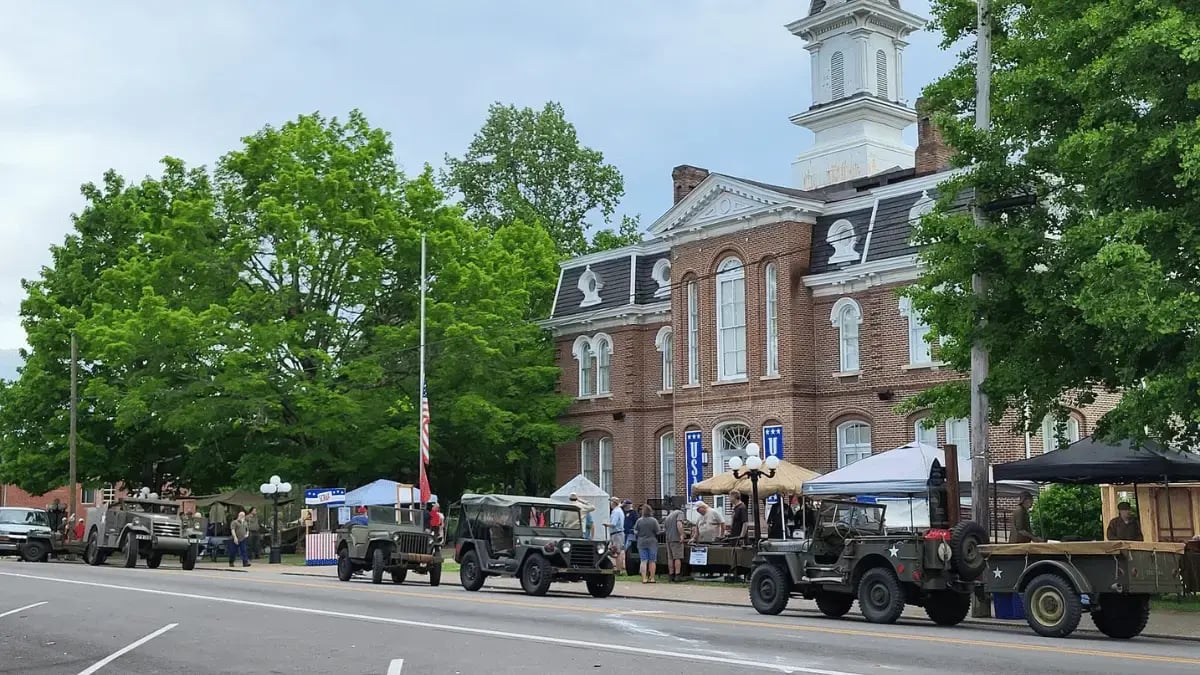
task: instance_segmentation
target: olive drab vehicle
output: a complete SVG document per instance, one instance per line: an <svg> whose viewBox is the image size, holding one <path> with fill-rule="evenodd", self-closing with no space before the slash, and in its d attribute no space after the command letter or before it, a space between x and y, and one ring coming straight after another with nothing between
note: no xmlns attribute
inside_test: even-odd
<svg viewBox="0 0 1200 675"><path fill-rule="evenodd" d="M395 584L403 583L409 571L428 576L431 587L440 585L443 561L442 538L439 533L427 531L423 525L424 511L399 508L388 506L368 506L367 524L351 523L338 528L336 545L338 578L342 581L350 581L354 574L370 570L372 583L381 584L386 572Z"/></svg>
<svg viewBox="0 0 1200 675"><path fill-rule="evenodd" d="M455 559L460 565L460 581L465 590L478 591L489 576L519 577L523 590L530 595L545 595L553 582L584 581L591 596L601 598L609 596L615 587L615 571L606 542L592 540L584 537L582 509L572 502L521 496L465 494L454 512Z"/></svg>
<svg viewBox="0 0 1200 675"><path fill-rule="evenodd" d="M183 569L192 570L196 565L202 536L185 524L178 502L160 499L156 495L145 494L134 497L127 497L101 507L89 508L86 519L84 558L89 565L102 565L111 554L121 552L125 568L136 567L138 559L145 559L148 568L158 568L164 555L179 556Z"/></svg>
<svg viewBox="0 0 1200 675"><path fill-rule="evenodd" d="M779 614L792 596L814 600L822 613L834 619L846 615L856 599L862 614L871 623L895 623L907 605L921 606L936 624L951 626L962 622L969 612L972 590L986 567L980 547L987 543L987 531L978 523L966 521L947 529L944 514L947 501L940 466L936 461L930 487L931 519L939 526L924 532L892 532L885 525L886 506L852 501L823 500L817 504L814 527L805 539L766 541L755 558L750 585L751 604L761 614Z"/></svg>

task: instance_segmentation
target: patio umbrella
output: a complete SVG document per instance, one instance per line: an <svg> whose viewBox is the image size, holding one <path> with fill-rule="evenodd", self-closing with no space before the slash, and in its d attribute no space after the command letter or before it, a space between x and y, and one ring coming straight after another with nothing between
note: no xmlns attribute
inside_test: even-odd
<svg viewBox="0 0 1200 675"><path fill-rule="evenodd" d="M757 485L761 496L777 493L790 494L800 493L803 483L822 475L819 473L786 461L780 461L773 478L761 477ZM726 472L692 485L692 495L718 495L725 494L735 489L745 495L751 494L752 484L749 478L736 479L732 472Z"/></svg>

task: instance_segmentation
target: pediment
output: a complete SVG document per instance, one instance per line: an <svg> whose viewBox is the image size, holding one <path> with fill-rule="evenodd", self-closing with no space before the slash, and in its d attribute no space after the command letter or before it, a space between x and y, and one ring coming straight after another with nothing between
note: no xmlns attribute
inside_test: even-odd
<svg viewBox="0 0 1200 675"><path fill-rule="evenodd" d="M788 205L813 208L816 204L762 187L717 174L712 174L682 200L656 221L650 228L649 233L654 236L732 221L742 217Z"/></svg>

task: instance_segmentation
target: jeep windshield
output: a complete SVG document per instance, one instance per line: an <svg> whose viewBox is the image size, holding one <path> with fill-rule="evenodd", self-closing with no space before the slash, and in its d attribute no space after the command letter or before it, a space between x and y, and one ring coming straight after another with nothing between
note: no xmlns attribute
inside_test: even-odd
<svg viewBox="0 0 1200 675"><path fill-rule="evenodd" d="M533 529L536 533L555 534L561 536L582 536L583 529L579 511L575 509L550 507L539 505L520 505L514 507L514 519L516 527Z"/></svg>
<svg viewBox="0 0 1200 675"><path fill-rule="evenodd" d="M11 509L0 509L0 524L29 525L33 525L49 527L49 521L46 512L41 510Z"/></svg>
<svg viewBox="0 0 1200 675"><path fill-rule="evenodd" d="M884 515L886 507L880 505L849 502L823 502L820 507L819 522L822 527L836 530L849 529L861 534L883 534Z"/></svg>
<svg viewBox="0 0 1200 675"><path fill-rule="evenodd" d="M413 509L397 508L390 505L385 506L369 506L367 514L369 524L380 525L422 525L424 515L421 510Z"/></svg>

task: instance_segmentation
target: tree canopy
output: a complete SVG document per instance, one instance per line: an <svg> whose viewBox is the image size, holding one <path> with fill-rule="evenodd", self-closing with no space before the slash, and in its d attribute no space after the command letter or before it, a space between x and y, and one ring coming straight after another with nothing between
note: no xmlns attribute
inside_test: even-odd
<svg viewBox="0 0 1200 675"><path fill-rule="evenodd" d="M924 91L949 143L959 151L958 162L973 168L945 186L943 204L920 224L917 235L928 274L911 293L933 328L933 339L942 339L941 357L963 371L969 368L970 343L977 335L991 352L991 372L986 384L994 423L1010 410L1031 427L1065 405L1088 403L1101 391L1123 391L1120 405L1100 421L1100 435L1141 438L1148 433L1165 441L1194 445L1200 438L1200 300L1196 291L1200 270L1200 102L1200 15L1180 1L993 0L994 63L991 132L972 129L975 91L973 46L962 52L958 66ZM934 24L944 35L944 48L974 38L976 9L972 0L934 0ZM970 189L979 203L990 204L1019 195L1035 195L1038 202L991 214L989 228L976 229L968 216L949 210L950 199ZM908 408L931 406L942 417L962 416L968 407L966 382L936 388L905 402ZM982 301L971 296L971 270L984 270L990 286ZM975 328L978 316L986 317L986 326Z"/></svg>

